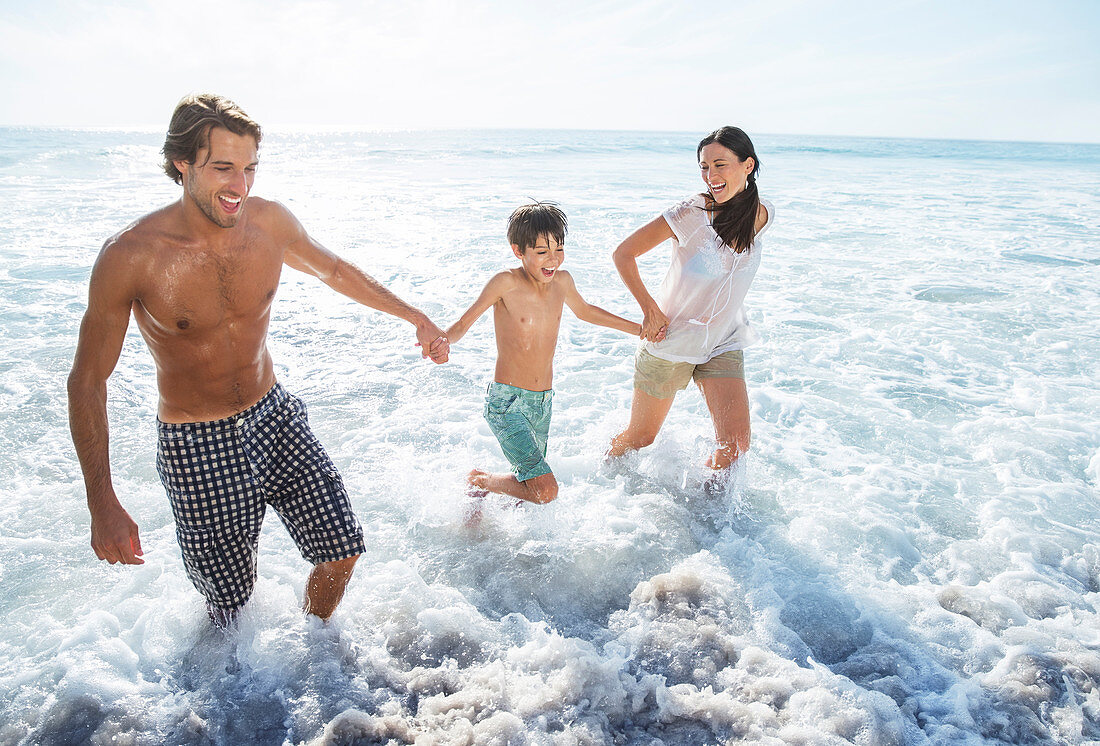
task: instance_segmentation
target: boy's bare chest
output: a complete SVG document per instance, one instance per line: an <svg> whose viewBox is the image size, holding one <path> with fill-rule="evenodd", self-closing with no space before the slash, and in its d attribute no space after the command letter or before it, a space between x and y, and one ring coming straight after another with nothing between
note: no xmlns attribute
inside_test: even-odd
<svg viewBox="0 0 1100 746"><path fill-rule="evenodd" d="M527 330L537 330L556 331L562 315L564 300L564 293L551 291L547 293L523 292L515 292L504 296L503 303L508 316L517 327Z"/></svg>

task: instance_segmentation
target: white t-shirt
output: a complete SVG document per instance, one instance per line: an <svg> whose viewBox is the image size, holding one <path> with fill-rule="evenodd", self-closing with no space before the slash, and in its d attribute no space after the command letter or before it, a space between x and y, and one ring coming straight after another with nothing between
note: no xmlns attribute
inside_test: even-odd
<svg viewBox="0 0 1100 746"><path fill-rule="evenodd" d="M774 220L774 209L770 201L760 200L767 211L767 220L748 249L740 253L725 245L712 228L703 195L696 194L666 211L663 216L674 234L674 248L672 260L659 292L658 304L669 320L666 338L659 343L645 342L645 349L655 356L668 360L701 364L720 354L751 345L757 338L747 320L743 302L758 268L762 249L762 237Z"/></svg>

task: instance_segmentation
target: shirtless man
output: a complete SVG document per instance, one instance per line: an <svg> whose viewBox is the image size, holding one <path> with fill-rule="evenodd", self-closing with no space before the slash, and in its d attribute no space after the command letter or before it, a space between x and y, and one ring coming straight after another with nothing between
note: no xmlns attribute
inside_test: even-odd
<svg viewBox="0 0 1100 746"><path fill-rule="evenodd" d="M335 290L360 303L413 323L423 354L439 364L448 359L448 342L437 325L370 277L317 243L282 204L251 196L262 131L234 102L206 93L184 98L175 109L163 149L165 172L184 188L181 199L138 220L105 243L91 272L89 298L68 383L70 428L85 481L91 524L91 543L97 557L110 563L143 564L138 527L114 493L109 462L106 382L118 361L131 312L156 362L159 395L157 468L170 499L187 575L206 600L212 620L225 626L250 596L255 582L257 540L266 504L278 510L304 557L313 564L303 603L305 611L327 620L339 602L365 543L339 474L309 428L303 404L277 383L266 341L272 305L283 265L314 275Z"/></svg>

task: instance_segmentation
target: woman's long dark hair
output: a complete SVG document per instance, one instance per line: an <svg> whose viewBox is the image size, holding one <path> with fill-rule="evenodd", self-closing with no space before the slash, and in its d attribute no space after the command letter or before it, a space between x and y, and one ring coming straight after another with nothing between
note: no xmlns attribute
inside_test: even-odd
<svg viewBox="0 0 1100 746"><path fill-rule="evenodd" d="M708 197L706 210L713 212L712 226L722 241L739 254L751 247L756 232L755 228L760 202L756 178L761 166L752 142L744 131L737 127L725 126L702 138L697 149L697 159L706 145L717 143L732 151L742 162L751 157L754 163L753 171L748 175L745 189L724 203L716 204Z"/></svg>

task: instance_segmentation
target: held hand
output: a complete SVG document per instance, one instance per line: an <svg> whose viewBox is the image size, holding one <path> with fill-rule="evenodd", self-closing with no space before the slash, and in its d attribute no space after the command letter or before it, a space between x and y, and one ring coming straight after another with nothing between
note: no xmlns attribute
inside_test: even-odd
<svg viewBox="0 0 1100 746"><path fill-rule="evenodd" d="M98 559L107 561L112 565L118 563L139 565L144 563L137 525L120 505L93 515L91 527L91 545Z"/></svg>
<svg viewBox="0 0 1100 746"><path fill-rule="evenodd" d="M449 341L442 331L433 323L425 318L425 322L417 326L416 332L418 340L416 344L422 349L422 357L429 357L437 364L445 363L449 358Z"/></svg>
<svg viewBox="0 0 1100 746"><path fill-rule="evenodd" d="M447 362L449 359L449 341L446 336L439 336L434 341L428 351L428 355L435 363L440 364Z"/></svg>
<svg viewBox="0 0 1100 746"><path fill-rule="evenodd" d="M645 340L656 342L663 340L666 336L669 319L656 305L645 311L641 331L640 337Z"/></svg>

